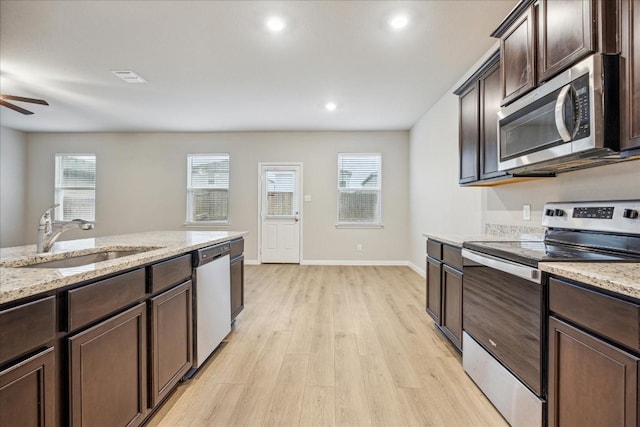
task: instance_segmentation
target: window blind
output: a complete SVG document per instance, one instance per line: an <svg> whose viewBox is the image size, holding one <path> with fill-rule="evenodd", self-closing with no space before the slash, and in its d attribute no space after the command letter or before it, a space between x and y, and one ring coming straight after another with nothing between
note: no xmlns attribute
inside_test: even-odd
<svg viewBox="0 0 640 427"><path fill-rule="evenodd" d="M219 222L228 223L229 207L229 154L189 154L187 157L188 161L187 206L187 222L197 223L202 222Z"/></svg>
<svg viewBox="0 0 640 427"><path fill-rule="evenodd" d="M55 210L55 219L69 221L75 219L81 219L89 221L95 221L96 171L96 156L92 154L55 154L55 203L60 204Z"/></svg>
<svg viewBox="0 0 640 427"><path fill-rule="evenodd" d="M338 225L381 225L381 154L339 153L338 158Z"/></svg>

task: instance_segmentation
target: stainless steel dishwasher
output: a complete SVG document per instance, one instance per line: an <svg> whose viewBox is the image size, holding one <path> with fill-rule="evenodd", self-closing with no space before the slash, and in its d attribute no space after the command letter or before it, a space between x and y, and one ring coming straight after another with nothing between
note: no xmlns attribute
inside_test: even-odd
<svg viewBox="0 0 640 427"><path fill-rule="evenodd" d="M195 309L194 318L194 363L193 368L187 377L191 376L208 358L228 334L231 330L230 319L230 242L199 249L195 260L196 274L196 279L194 287Z"/></svg>

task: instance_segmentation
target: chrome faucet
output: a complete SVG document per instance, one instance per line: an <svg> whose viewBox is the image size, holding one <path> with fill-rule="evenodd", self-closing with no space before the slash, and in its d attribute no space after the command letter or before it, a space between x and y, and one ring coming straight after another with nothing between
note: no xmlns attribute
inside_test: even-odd
<svg viewBox="0 0 640 427"><path fill-rule="evenodd" d="M44 212L40 218L38 230L37 253L42 253L49 252L55 241L59 238L61 234L69 230L76 228L83 230L90 230L94 228L95 223L80 219L76 219L69 221L52 221L52 210L59 206L59 204L55 204Z"/></svg>

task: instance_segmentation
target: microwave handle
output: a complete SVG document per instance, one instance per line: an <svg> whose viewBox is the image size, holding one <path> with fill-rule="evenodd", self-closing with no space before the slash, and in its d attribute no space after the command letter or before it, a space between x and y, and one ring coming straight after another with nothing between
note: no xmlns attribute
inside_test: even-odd
<svg viewBox="0 0 640 427"><path fill-rule="evenodd" d="M555 108L555 123L558 131L561 138L564 142L571 142L572 137L564 121L564 106L566 102L569 92L571 89L571 85L566 85L560 92L556 101Z"/></svg>

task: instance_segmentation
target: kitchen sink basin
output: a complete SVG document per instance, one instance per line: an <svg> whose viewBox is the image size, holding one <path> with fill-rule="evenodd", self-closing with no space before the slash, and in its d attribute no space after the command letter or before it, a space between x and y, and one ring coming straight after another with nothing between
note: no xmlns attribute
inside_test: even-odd
<svg viewBox="0 0 640 427"><path fill-rule="evenodd" d="M56 260L39 262L21 266L23 268L65 268L78 267L86 265L133 255L153 250L158 248L151 248L124 250L110 250L89 254L70 257Z"/></svg>

